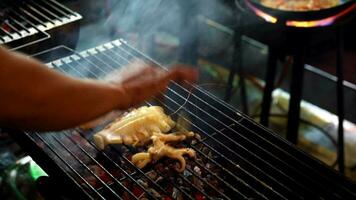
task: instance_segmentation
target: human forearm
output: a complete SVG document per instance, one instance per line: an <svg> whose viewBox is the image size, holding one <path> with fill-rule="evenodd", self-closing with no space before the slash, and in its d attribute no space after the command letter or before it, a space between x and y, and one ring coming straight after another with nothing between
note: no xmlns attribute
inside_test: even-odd
<svg viewBox="0 0 356 200"><path fill-rule="evenodd" d="M117 80L111 80L111 84L92 80L75 79L64 75L50 69L41 63L33 59L28 58L22 55L10 52L0 47L0 126L4 126L15 127L25 129L48 130L54 130L72 127L91 120L114 109L125 109L137 105L166 90L167 86L171 80L182 82L186 81L193 82L197 80L197 71L192 69L184 68L179 66L167 71L142 62L134 62L129 64L125 69L137 69L133 73L119 74L112 73L115 77L121 77Z"/></svg>
<svg viewBox="0 0 356 200"><path fill-rule="evenodd" d="M120 98L124 96L119 87L91 80L83 80L71 78L58 73L51 70L39 62L26 58L21 55L8 54L7 52L1 52L0 56L2 61L0 68L0 79L3 87L0 87L1 96L0 103L0 124L8 126L14 126L26 129L51 130L61 129L71 127L90 120L99 116L113 109L123 107L120 103Z"/></svg>

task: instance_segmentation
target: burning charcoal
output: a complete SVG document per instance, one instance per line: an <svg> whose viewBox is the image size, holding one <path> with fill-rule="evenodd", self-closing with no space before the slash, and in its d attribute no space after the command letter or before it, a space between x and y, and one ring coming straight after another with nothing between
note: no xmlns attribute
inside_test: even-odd
<svg viewBox="0 0 356 200"><path fill-rule="evenodd" d="M196 172L200 177L202 173L201 172L200 168L197 166L194 167L194 172Z"/></svg>
<svg viewBox="0 0 356 200"><path fill-rule="evenodd" d="M195 176L193 176L192 179L193 184L200 190L203 190L203 184L201 180Z"/></svg>
<svg viewBox="0 0 356 200"><path fill-rule="evenodd" d="M152 180L156 180L157 176L157 173L155 171L151 171L147 173L148 177L152 179Z"/></svg>
<svg viewBox="0 0 356 200"><path fill-rule="evenodd" d="M195 199L198 200L205 200L205 196L202 194L197 192L195 195Z"/></svg>
<svg viewBox="0 0 356 200"><path fill-rule="evenodd" d="M213 155L211 151L209 151L207 155L208 155L209 158L213 158Z"/></svg>
<svg viewBox="0 0 356 200"><path fill-rule="evenodd" d="M187 177L191 176L193 174L189 172L191 171L185 170L184 169L183 174L186 178Z"/></svg>
<svg viewBox="0 0 356 200"><path fill-rule="evenodd" d="M144 192L140 187L136 186L131 187L133 188L132 191L133 194L137 197L143 196L144 194Z"/></svg>
<svg viewBox="0 0 356 200"><path fill-rule="evenodd" d="M201 151L206 155L210 152L208 148L207 147L203 147Z"/></svg>
<svg viewBox="0 0 356 200"><path fill-rule="evenodd" d="M146 191L148 192L153 196L158 199L162 199L162 197L159 192L158 192L154 189L150 188Z"/></svg>
<svg viewBox="0 0 356 200"><path fill-rule="evenodd" d="M132 199L130 198L131 196L125 191L122 196L122 199L127 200Z"/></svg>
<svg viewBox="0 0 356 200"><path fill-rule="evenodd" d="M204 165L204 163L202 159L201 158L197 158L196 161L197 162L202 165Z"/></svg>
<svg viewBox="0 0 356 200"><path fill-rule="evenodd" d="M213 168L213 165L209 164L211 163L206 163L205 167L210 170L214 169Z"/></svg>
<svg viewBox="0 0 356 200"><path fill-rule="evenodd" d="M180 178L178 178L177 181L179 185L183 185L183 180ZM173 179L173 181L174 181L174 180Z"/></svg>
<svg viewBox="0 0 356 200"><path fill-rule="evenodd" d="M182 193L178 190L178 189L174 188L173 189L172 197L175 199L180 200L184 200Z"/></svg>
<svg viewBox="0 0 356 200"><path fill-rule="evenodd" d="M158 163L158 164L154 166L155 170L159 172L163 172L164 170L164 166L160 163Z"/></svg>
<svg viewBox="0 0 356 200"><path fill-rule="evenodd" d="M159 184L164 181L164 178L161 176L159 176L156 181L158 184Z"/></svg>
<svg viewBox="0 0 356 200"><path fill-rule="evenodd" d="M138 183L145 188L149 187L148 186L148 183L147 182L142 180L143 179L141 179L137 180Z"/></svg>

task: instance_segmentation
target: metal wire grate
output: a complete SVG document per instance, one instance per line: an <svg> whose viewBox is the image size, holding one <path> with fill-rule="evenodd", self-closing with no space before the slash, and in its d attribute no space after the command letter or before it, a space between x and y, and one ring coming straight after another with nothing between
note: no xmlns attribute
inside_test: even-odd
<svg viewBox="0 0 356 200"><path fill-rule="evenodd" d="M47 31L78 20L82 18L78 13L74 12L53 0L29 0L18 4L16 7L10 7L4 10L0 27L0 45L5 44L14 50L16 50L45 40L51 38Z"/></svg>
<svg viewBox="0 0 356 200"><path fill-rule="evenodd" d="M165 108L167 113L174 113L173 118L189 126L189 129L201 135L201 139L183 142L184 146L194 149L197 153L197 160L188 159L186 170L182 173L177 173L171 170L173 163L168 160L163 160L142 170L135 167L130 161L130 157L139 150L128 146L120 145L111 145L106 151L99 151L93 143L91 136L102 127L90 131L70 130L59 133L26 133L23 137L36 146L46 155L38 160L49 174L57 178L59 171L78 189L88 197L102 199L112 198L123 199L351 199L356 197L355 186L323 165L296 149L276 135L256 124L226 104L198 86L194 86L188 101L179 112L175 112L186 100L190 91L173 82L165 95L164 101L160 98L146 104L151 105L159 105ZM117 40L52 62L48 66L73 76L95 78L102 78L107 74L139 58L149 62L153 61L131 47L121 40ZM58 170L48 167L48 160L58 166Z"/></svg>

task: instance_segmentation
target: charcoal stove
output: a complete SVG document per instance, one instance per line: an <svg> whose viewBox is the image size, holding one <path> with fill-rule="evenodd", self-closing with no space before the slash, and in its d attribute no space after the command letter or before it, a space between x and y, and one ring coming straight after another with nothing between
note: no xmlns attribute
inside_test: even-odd
<svg viewBox="0 0 356 200"><path fill-rule="evenodd" d="M0 45L5 45L11 49L21 51L30 54L61 44L74 48L78 37L79 27L79 21L82 17L77 13L71 10L59 3L53 0L16 0L11 2L5 1L1 2L0 7L1 20L0 31Z"/></svg>
<svg viewBox="0 0 356 200"><path fill-rule="evenodd" d="M296 148L291 144L269 130L253 121L199 86L192 86L193 90L187 90L173 81L162 99L155 99L145 104L162 106L167 114L171 114L174 119L190 130L200 134L201 138L183 142L182 146L193 148L197 153L197 159L187 159L187 166L184 172L178 173L173 170L174 162L167 159L148 166L141 171L130 162L130 158L138 149L123 145L110 145L105 151L99 151L92 141L92 134L102 129L104 125L85 131L78 129L44 133L28 132L13 134L15 138L42 168L48 173L54 188L52 195L57 195L59 187L69 198L110 199L356 199L356 185L328 167ZM130 46L123 40L116 40L88 50L47 63L48 67L76 77L100 79L112 71L126 65L136 59L141 59L146 62L158 64Z"/></svg>
<svg viewBox="0 0 356 200"><path fill-rule="evenodd" d="M311 42L327 31L331 33L336 42L337 60L335 66L337 73L337 105L336 111L339 119L338 136L338 146L337 150L338 158L338 168L341 173L344 173L344 132L343 128L344 114L343 73L343 26L349 22L354 17L356 6L355 0L341 0L336 4L327 8L313 10L293 10L274 8L263 5L262 0L235 0L236 6L240 12L237 18L240 29L236 35L236 49L239 49L235 60L236 69L232 69L230 73L227 93L228 99L231 95L231 86L235 73L239 72L240 76L245 76L241 66L241 35L247 35L268 45L269 49L269 54L266 68L264 94L261 109L260 123L268 127L272 97L277 69L277 62L279 58L283 58L287 55L291 55L293 59L291 71L290 96L290 100L288 112L287 135L287 139L292 143L297 144L300 119L300 103L302 99L302 93L304 72L304 68L306 61L306 56L311 47ZM262 22L268 31L262 35L255 34L260 30L249 30L250 27L244 25L245 20L250 14L257 16ZM242 89L241 92L242 102L246 105L246 96ZM242 77L240 80L242 88L245 85ZM278 1L287 3L289 0ZM325 43L330 43L330 41L325 41Z"/></svg>

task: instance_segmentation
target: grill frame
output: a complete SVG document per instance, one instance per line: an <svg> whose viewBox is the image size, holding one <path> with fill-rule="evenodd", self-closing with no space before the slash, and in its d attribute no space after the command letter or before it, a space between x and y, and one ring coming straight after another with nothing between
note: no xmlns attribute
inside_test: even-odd
<svg viewBox="0 0 356 200"><path fill-rule="evenodd" d="M72 48L74 48L73 43L76 43L79 31L79 22L82 18L82 16L66 7L54 0L42 0L38 1L32 0L28 0L14 5L4 10L5 14L0 29L2 36L0 36L0 45L4 45L13 50L19 50L29 54L31 54L39 50L50 48L59 44L63 44ZM4 27L8 27L9 31L4 30Z"/></svg>
<svg viewBox="0 0 356 200"><path fill-rule="evenodd" d="M302 151L294 147L290 143L286 141L278 135L263 127L252 120L248 117L236 110L231 106L223 102L208 92L201 88L200 92L201 94L205 93L208 97L215 101L216 104L222 104L226 109L234 112L234 117L239 117L239 120L236 120L236 125L239 129L234 128L229 125L225 125L224 130L212 126L211 129L215 129L216 133L215 134L211 134L209 138L202 141L207 142L210 138L214 138L218 134L231 134L231 132L236 132L236 134L240 134L238 131L245 129L255 130L254 131L256 142L262 142L264 141L271 144L285 153L277 152L281 155L284 155L284 157L276 157L275 160L280 160L276 163L285 163L281 159L286 158L290 160L291 155L295 158L291 158L297 161L304 160L305 169L300 167L298 171L301 175L310 173L307 168L314 169L315 172L320 174L322 178L328 180L332 180L337 182L341 185L355 188L355 185L332 170L320 162L306 154ZM63 185L68 185L68 182L73 182L70 178L60 166L52 166L53 163L49 165L47 164L51 162L57 162L37 146L32 137L27 134L16 133L17 141L19 142L28 150L30 154L38 164L44 168L46 172L56 180L61 180ZM101 51L100 49L104 48L111 45L115 46L115 45L119 44L124 46L124 47L132 50L150 62L153 62L158 65L153 60L129 46L125 41L121 40L117 40L83 52L78 54L74 54L77 58L90 56L90 54ZM249 143L254 143L254 141L250 141L251 138L247 138L246 136L238 136L240 142L242 143L231 142L231 139L226 145L228 148L240 145L241 151ZM247 159L244 164L246 168L246 163L251 162L254 168L258 169L258 167L254 165L255 161L248 160L248 158L256 157L259 155L252 155L247 156L248 149L247 148L245 154L241 156L240 160ZM255 177L249 170L244 170L247 171L243 173L239 172L240 177ZM75 180L74 182L70 190L75 190L79 191L83 190L80 185L76 184ZM237 164L226 156L226 152L219 152L222 156L231 161L230 165ZM183 95L181 99L175 107L179 107L184 99L188 95ZM230 153L234 154L239 157L239 152L237 152L231 149ZM195 100L196 101L200 99L196 98L200 96L195 93L192 93ZM206 112L203 110L199 110L198 106L194 111L197 113L202 112ZM268 155L264 149L261 149L261 155ZM258 172L256 171L252 171L261 177L262 171ZM90 194L85 193L83 194L79 194L91 198ZM212 107L214 111L223 113L224 110L220 111ZM64 58L60 61L65 63L69 60ZM141 170L136 170L140 175L144 172ZM272 195L267 192L272 192L266 190L266 195ZM60 64L56 60L53 65ZM204 132L207 129L201 128L199 129ZM269 166L270 170L274 169L274 166ZM224 133L222 132L229 129L229 132ZM263 198L265 194L261 194L260 197ZM298 165L303 166L303 163L298 163ZM198 123L194 119L193 124ZM195 104L188 101L188 104ZM288 167L291 168L288 164L284 164ZM242 121L244 121L244 125L241 125ZM258 136L258 132L263 133ZM78 133L83 136L84 133ZM271 174L267 174L266 176L271 176ZM176 91L172 91L179 93L177 89ZM74 192L76 193L71 194L78 194L78 192ZM190 91L185 90L186 93ZM272 178L268 180L273 181ZM172 113L175 110L171 110ZM224 120L228 120L228 117ZM207 123L202 121L201 123ZM218 141L216 138L214 141ZM230 163L226 163L226 167L227 165ZM307 170L304 173L303 170ZM60 173L57 171L63 171ZM280 186L281 189L284 186ZM181 88L180 90L185 91ZM208 122L206 125L209 126ZM71 58L75 60L74 57ZM200 117L198 115L197 119ZM228 136L226 139L230 138ZM223 145L221 142L221 146ZM254 152L257 150L253 150ZM262 185L262 183L258 183ZM310 191L311 193L314 191ZM288 158L287 153L289 156ZM238 176L235 177L239 178ZM299 186L302 187L303 185Z"/></svg>

